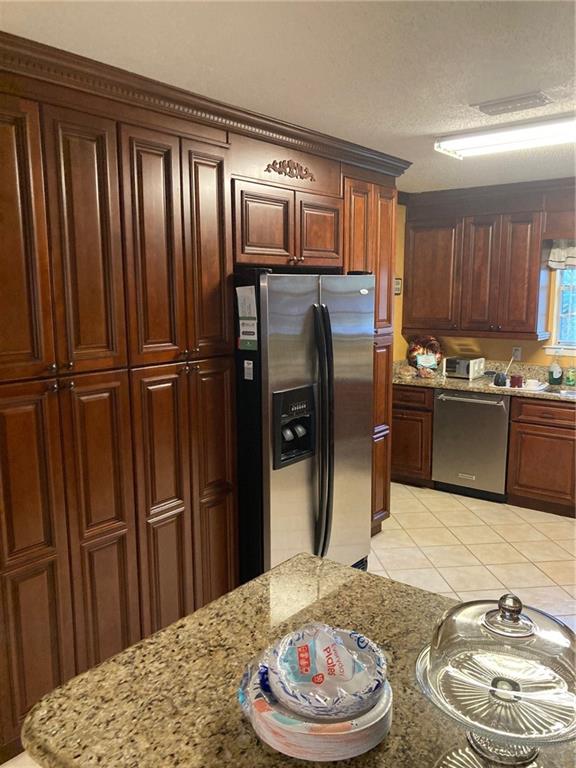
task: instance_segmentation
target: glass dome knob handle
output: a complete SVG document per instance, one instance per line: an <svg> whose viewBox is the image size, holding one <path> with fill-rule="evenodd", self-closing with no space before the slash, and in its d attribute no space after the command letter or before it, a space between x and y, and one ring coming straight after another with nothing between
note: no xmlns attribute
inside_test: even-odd
<svg viewBox="0 0 576 768"><path fill-rule="evenodd" d="M518 622L522 611L523 605L521 601L516 595L509 593L502 595L498 602L498 606L500 611L500 615L502 619L509 621Z"/></svg>

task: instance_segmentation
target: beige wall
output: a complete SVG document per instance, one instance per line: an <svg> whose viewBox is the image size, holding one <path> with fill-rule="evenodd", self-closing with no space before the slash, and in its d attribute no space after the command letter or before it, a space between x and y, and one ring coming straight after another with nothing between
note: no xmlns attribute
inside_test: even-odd
<svg viewBox="0 0 576 768"><path fill-rule="evenodd" d="M442 337L440 341L446 354L478 355L495 360L509 360L512 355L512 346L518 346L522 347L522 361L539 365L549 365L553 359L545 353L544 347L549 341L544 342L509 339L495 340L480 338L456 337ZM404 279L404 247L405 235L406 207L399 205L397 211L397 220L395 266L395 276ZM407 342L402 335L402 313L403 295L394 297L394 360L404 360L407 349ZM565 367L576 364L576 356L558 358L560 364ZM551 280L551 289L554 284L554 279ZM403 282L402 289L403 293L405 287ZM551 315L549 327L551 328Z"/></svg>

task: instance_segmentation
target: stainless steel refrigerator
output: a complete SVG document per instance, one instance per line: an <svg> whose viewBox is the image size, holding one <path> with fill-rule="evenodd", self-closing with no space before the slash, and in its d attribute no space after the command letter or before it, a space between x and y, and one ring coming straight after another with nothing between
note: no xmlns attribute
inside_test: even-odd
<svg viewBox="0 0 576 768"><path fill-rule="evenodd" d="M253 270L236 278L238 468L241 579L245 581L302 551L324 556L344 564L364 568L370 547L374 281L373 275L315 275L275 274Z"/></svg>

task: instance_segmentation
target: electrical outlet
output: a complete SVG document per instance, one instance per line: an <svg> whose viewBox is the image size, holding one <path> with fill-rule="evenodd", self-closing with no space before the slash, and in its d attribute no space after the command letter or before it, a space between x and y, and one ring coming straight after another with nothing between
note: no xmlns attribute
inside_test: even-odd
<svg viewBox="0 0 576 768"><path fill-rule="evenodd" d="M522 357L522 348L520 347L512 347L512 356L515 361L521 361Z"/></svg>

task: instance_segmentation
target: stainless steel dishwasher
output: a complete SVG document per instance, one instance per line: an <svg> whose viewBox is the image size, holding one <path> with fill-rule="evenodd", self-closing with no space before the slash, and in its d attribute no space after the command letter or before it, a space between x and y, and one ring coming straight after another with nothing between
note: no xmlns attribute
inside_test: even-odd
<svg viewBox="0 0 576 768"><path fill-rule="evenodd" d="M435 482L453 486L458 486L499 495L505 493L510 396L450 390L435 390L433 435L432 478Z"/></svg>

